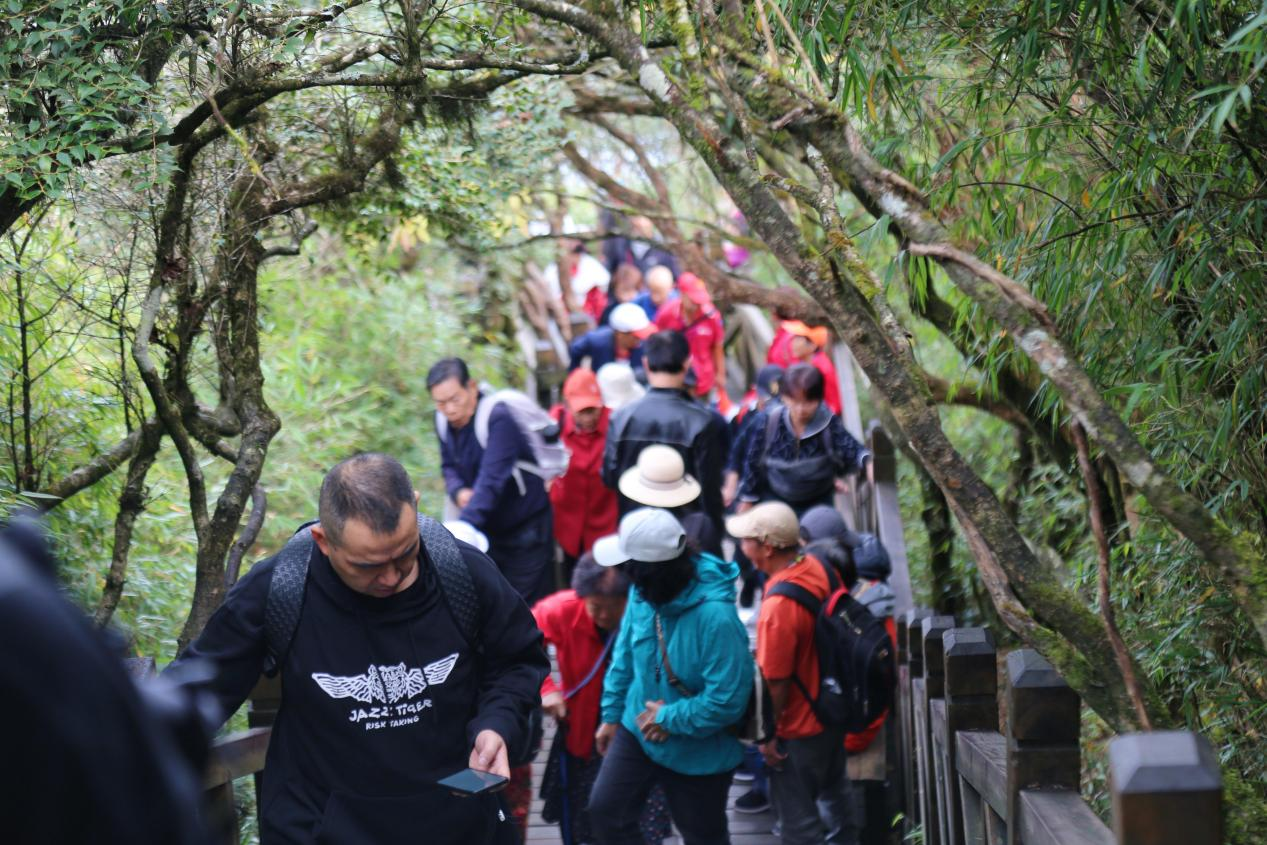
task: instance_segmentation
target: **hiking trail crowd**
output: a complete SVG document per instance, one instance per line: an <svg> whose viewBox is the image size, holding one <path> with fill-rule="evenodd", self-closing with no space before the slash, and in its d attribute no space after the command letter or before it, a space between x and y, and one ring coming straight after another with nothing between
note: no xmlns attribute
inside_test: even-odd
<svg viewBox="0 0 1267 845"><path fill-rule="evenodd" d="M358 453L328 470L319 491L317 517L237 582L205 628L159 678L172 710L200 715L154 735L154 765L138 762L104 787L87 762L48 775L59 787L42 796L38 776L4 800L31 809L71 794L79 806L115 802L131 777L173 804L196 799L193 786L158 769L203 764L194 735L210 736L246 699L262 674L280 675L283 694L260 783L259 828L261 843L522 842L534 795L566 843L659 843L676 832L687 845L729 842L727 810L776 813L775 833L786 843L856 843L868 808L846 774L846 759L873 744L892 704L894 611L887 552L874 536L850 531L834 504L846 476L867 472L870 454L845 428L827 328L781 319L765 364L736 402L727 395L723 321L704 283L653 241L650 221L635 217L627 237L609 237L596 257L572 241L550 281L561 308L587 313L594 328L573 338L560 403L546 410L522 393L478 384L460 358L438 360L427 373L447 501L441 520L418 513L415 487L400 462L384 453ZM18 641L44 636L28 609L49 600L47 579L0 577L0 632ZM3 723L26 732L51 719L22 666L7 663ZM154 811L148 834L126 827L130 842L204 842L188 820ZM119 841L109 826L124 823L106 811L83 814L97 832L42 836L36 828L22 841ZM97 713L98 732L137 722L145 704L122 692L122 704ZM94 643L58 642L41 660L101 666ZM28 525L0 540L1 576L29 558ZM437 782L466 768L495 775L496 790L457 788ZM542 748L542 714L557 724L550 747ZM531 760L544 755L544 777L532 784ZM732 780L751 787L728 808ZM726 261L743 262L743 250L728 249Z"/></svg>

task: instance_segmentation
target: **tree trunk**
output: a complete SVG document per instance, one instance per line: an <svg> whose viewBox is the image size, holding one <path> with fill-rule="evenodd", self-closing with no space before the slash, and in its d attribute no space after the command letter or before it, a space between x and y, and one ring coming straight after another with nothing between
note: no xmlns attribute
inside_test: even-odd
<svg viewBox="0 0 1267 845"><path fill-rule="evenodd" d="M896 421L954 507L984 570L983 575L1006 623L1047 656L1092 707L1116 728L1134 727L1134 714L1121 679L1112 668L1112 656L1098 619L1040 565L988 487L965 462L942 432L936 409L928 401L926 385L912 377L908 365L877 322L870 298L881 296L881 289L867 272L846 237L834 235L828 256L806 241L740 143L726 134L713 116L692 104L699 101L678 87L653 60L637 34L615 22L597 18L572 5L551 0L515 0L520 7L579 28L602 42L621 66L663 110L667 118L704 161L784 268L820 303L859 364L888 403ZM1008 583L1042 620L1041 624L1008 591Z"/></svg>
<svg viewBox="0 0 1267 845"><path fill-rule="evenodd" d="M129 465L126 481L118 499L118 510L115 520L111 562L105 585L94 616L97 625L104 626L109 623L121 599L126 580L126 574L133 531L136 519L145 509L145 480L158 455L164 430L157 419L149 419L137 432L137 446Z"/></svg>

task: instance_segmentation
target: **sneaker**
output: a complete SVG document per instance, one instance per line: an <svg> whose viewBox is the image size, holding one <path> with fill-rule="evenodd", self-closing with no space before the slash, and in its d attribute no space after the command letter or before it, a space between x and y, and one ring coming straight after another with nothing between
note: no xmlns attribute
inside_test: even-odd
<svg viewBox="0 0 1267 845"><path fill-rule="evenodd" d="M768 796L756 790L750 790L735 800L734 806L734 810L738 812L752 814L765 812L770 809L770 804Z"/></svg>
<svg viewBox="0 0 1267 845"><path fill-rule="evenodd" d="M734 772L733 781L736 783L751 783L755 780L753 773L745 769L741 769Z"/></svg>

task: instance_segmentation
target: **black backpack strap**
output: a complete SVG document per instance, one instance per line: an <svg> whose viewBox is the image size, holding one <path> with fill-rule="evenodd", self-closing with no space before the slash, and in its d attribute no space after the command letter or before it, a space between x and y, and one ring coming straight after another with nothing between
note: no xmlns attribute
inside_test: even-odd
<svg viewBox="0 0 1267 845"><path fill-rule="evenodd" d="M287 655L301 617L309 569L309 563L314 545L310 523L295 533L279 554L271 577L265 607L265 630L266 652L264 673L271 678L277 674ZM456 625L466 641L478 650L480 606L473 579L452 534L439 523L419 512L418 517L419 536L428 558L435 567L443 596Z"/></svg>
<svg viewBox="0 0 1267 845"><path fill-rule="evenodd" d="M784 582L775 585L766 591L766 596L781 596L786 597L798 603L816 617L822 605L822 601L816 597L807 589L799 585Z"/></svg>
<svg viewBox="0 0 1267 845"><path fill-rule="evenodd" d="M418 518L419 535L428 557L435 568L443 597L460 632L470 645L479 649L480 607L478 594L471 574L452 534L434 519L419 513Z"/></svg>
<svg viewBox="0 0 1267 845"><path fill-rule="evenodd" d="M817 618L823 603L809 591L799 585L787 583L778 583L766 591L766 596L782 596L795 601ZM790 678L805 699L813 706L816 701L797 674L794 673Z"/></svg>
<svg viewBox="0 0 1267 845"><path fill-rule="evenodd" d="M824 428L820 434L822 441L826 458L834 465L840 464L840 458L834 447L834 440L832 436L832 427L829 420L829 424Z"/></svg>
<svg viewBox="0 0 1267 845"><path fill-rule="evenodd" d="M778 427L784 406L778 405L767 413L766 423L758 467L763 477L767 476L766 466L768 453L774 436Z"/></svg>
<svg viewBox="0 0 1267 845"><path fill-rule="evenodd" d="M264 672L268 677L275 677L285 659L298 626L303 606L310 560L314 544L310 523L300 528L290 539L278 555L270 581L265 607L265 632L266 652Z"/></svg>
<svg viewBox="0 0 1267 845"><path fill-rule="evenodd" d="M766 596L783 596L795 601L811 613L817 619L824 604L838 588L839 580L831 570L831 566L815 557L823 568L829 583L829 590L827 598L820 600L807 589L799 585L783 582L777 584L766 591ZM794 673L791 677L793 683L817 715L818 700L807 688L799 676Z"/></svg>

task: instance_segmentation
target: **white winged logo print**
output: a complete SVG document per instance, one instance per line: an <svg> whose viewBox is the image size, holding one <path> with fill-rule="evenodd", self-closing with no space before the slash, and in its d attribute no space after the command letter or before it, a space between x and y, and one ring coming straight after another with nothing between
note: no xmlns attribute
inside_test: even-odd
<svg viewBox="0 0 1267 845"><path fill-rule="evenodd" d="M322 673L313 673L312 678L327 694L336 699L351 698L364 703L380 702L391 704L418 695L429 686L443 684L447 679L457 661L459 654L455 653L431 663L420 669L407 667L403 662L392 666L370 665L365 674L350 676L338 676Z"/></svg>

